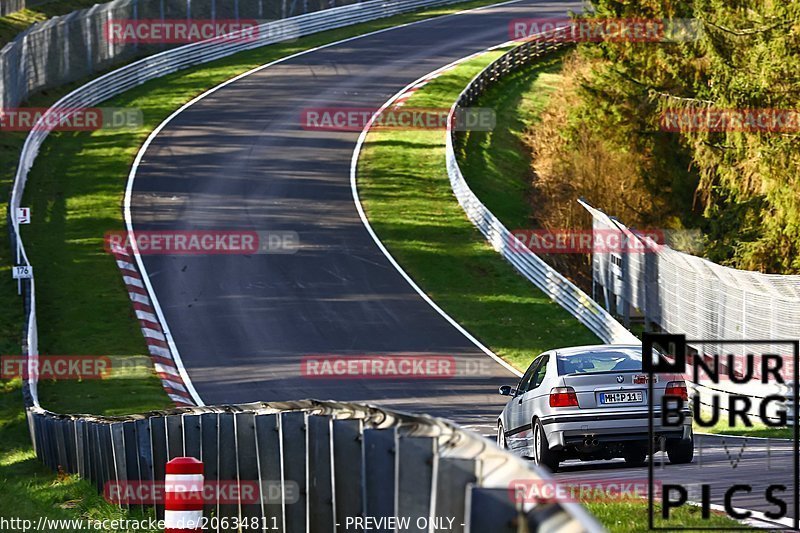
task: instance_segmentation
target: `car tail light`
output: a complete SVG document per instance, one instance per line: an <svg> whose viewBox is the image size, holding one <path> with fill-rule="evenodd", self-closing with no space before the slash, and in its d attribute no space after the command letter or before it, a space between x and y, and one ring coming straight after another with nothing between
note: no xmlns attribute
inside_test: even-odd
<svg viewBox="0 0 800 533"><path fill-rule="evenodd" d="M688 400L688 391L685 382L681 381L671 381L666 384L665 393L663 393L667 396L676 396L680 397L684 400Z"/></svg>
<svg viewBox="0 0 800 533"><path fill-rule="evenodd" d="M571 387L557 387L550 390L549 403L550 407L565 407L578 406L578 402L575 390Z"/></svg>

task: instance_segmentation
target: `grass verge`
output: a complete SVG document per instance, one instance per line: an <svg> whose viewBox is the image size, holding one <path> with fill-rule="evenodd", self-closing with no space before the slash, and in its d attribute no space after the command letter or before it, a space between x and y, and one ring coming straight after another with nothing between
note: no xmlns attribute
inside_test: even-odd
<svg viewBox="0 0 800 533"><path fill-rule="evenodd" d="M475 107L484 107L494 109L497 115L497 123L502 126L488 132L480 131L469 132L458 154L462 172L477 196L508 228L530 228L532 213L529 195L532 177L530 152L524 139L527 132L539 121L540 113L545 109L550 95L557 87L562 78L560 73L564 52L550 56L536 63L534 67L520 71L504 78L475 103ZM721 434L790 439L794 435L791 427L769 427L757 423L753 427L731 426L721 421L712 427L704 428L695 424L695 431Z"/></svg>
<svg viewBox="0 0 800 533"><path fill-rule="evenodd" d="M453 196L445 167L444 131L372 131L368 137L359 162L359 194L373 228L403 268L445 311L498 354L520 369L525 368L536 354L553 347L597 343L598 339L575 319L523 278L489 246L467 218ZM523 148L522 135L543 108L561 64L558 55L505 79L474 105L495 108L498 126L491 132L473 132L467 137L464 152L460 154L464 175L477 195L508 227L523 227L531 215L524 195L529 182L530 161ZM489 52L466 62L425 85L403 105L418 108L448 108L471 79L501 53ZM641 501L587 503L588 509L612 532L644 531L648 527L647 502ZM720 527L739 527L738 523L718 513L704 521L696 507L677 508L668 525Z"/></svg>
<svg viewBox="0 0 800 533"><path fill-rule="evenodd" d="M40 350L42 354L105 355L133 355L147 353L119 273L112 257L103 251L103 234L123 229L121 203L128 171L136 153L148 134L175 109L207 89L259 65L307 49L379 29L494 3L490 0L479 0L398 16L306 37L294 42L254 50L153 81L110 100L103 106L142 108L145 120L139 129L53 134L45 143L31 173L23 204L32 207L33 223L22 231L36 275ZM137 517L104 503L91 485L73 476L54 476L35 459L29 440L21 396L19 380L0 382L0 500L0 516L37 520L41 515L50 518L84 518ZM157 380L149 369L114 374L110 380L74 382L40 383L41 405L63 412L89 412L97 414L119 414L148 411L170 405ZM0 240L0 300L8 304L0 307L0 354L20 353L20 336L23 320L21 305L9 270L13 257L7 239ZM25 134L4 132L0 137L0 234L7 235L7 202ZM27 105L37 107L50 105L78 84L35 96Z"/></svg>
<svg viewBox="0 0 800 533"><path fill-rule="evenodd" d="M490 131L468 131L458 153L461 169L471 188L491 212L500 219L508 229L530 228L533 215L529 198L532 177L530 153L523 141L526 131L537 122L559 80L563 53L557 53L543 59L534 66L503 78L494 88L485 93L474 106L495 109L498 127Z"/></svg>
<svg viewBox="0 0 800 533"><path fill-rule="evenodd" d="M646 502L638 501L625 501L616 503L592 502L584 504L587 508L604 526L611 533L626 533L648 530L648 510ZM741 524L727 517L724 513L713 511L708 519L702 519L700 507L690 505L672 509L668 520L661 519L661 506L654 505L654 527L669 531L683 529L700 527L721 530L733 528L748 529Z"/></svg>
<svg viewBox="0 0 800 533"><path fill-rule="evenodd" d="M21 407L21 380L0 382L0 439L2 446L0 453L0 518L30 520L35 524L40 517L56 520L110 520L119 519L142 520L150 515L145 512L125 511L106 502L92 484L73 475L55 475L36 458L30 443L25 414ZM157 382L146 390L142 385L142 376L137 373L118 373L90 389L72 383L59 388L63 395L71 394L70 402L77 412L102 412L106 414L119 414L142 411L165 406L164 394ZM77 526L51 527L50 531L80 531ZM53 402L57 399L50 396L45 400ZM161 531L144 528L139 531Z"/></svg>
<svg viewBox="0 0 800 533"><path fill-rule="evenodd" d="M735 426L731 426L726 422L722 421L710 427L701 427L695 421L694 428L695 433L701 432L705 433L752 437L786 439L793 439L793 427L770 427L760 423L754 423L752 427L746 427L741 425Z"/></svg>
<svg viewBox="0 0 800 533"><path fill-rule="evenodd" d="M466 217L453 196L444 164L444 133L440 130L415 130L411 131L376 131L370 133L361 156L358 185L362 202L374 229L406 272L453 318L502 357L518 368L525 369L536 354L554 347L598 343L597 337L525 279L488 245ZM490 52L465 63L430 82L407 102L407 106L427 108L449 108L459 93L475 75L501 52ZM473 161L469 170L481 173L484 185L477 190L494 190L489 206L521 219L527 216L517 199L519 187L492 184L492 175L506 178L508 167L518 168L523 165L511 154L512 148L505 146L505 161ZM498 108L498 128L487 135L489 145L500 138L510 143L514 135L506 130L507 108ZM534 78L548 75L551 65L534 72Z"/></svg>

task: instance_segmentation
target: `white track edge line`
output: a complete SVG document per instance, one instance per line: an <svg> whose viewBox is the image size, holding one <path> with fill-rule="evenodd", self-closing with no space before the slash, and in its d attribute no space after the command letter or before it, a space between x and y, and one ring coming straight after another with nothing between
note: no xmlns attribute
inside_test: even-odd
<svg viewBox="0 0 800 533"><path fill-rule="evenodd" d="M730 507L735 511L739 513L746 512L751 512L751 517L744 519L737 519L729 516L724 506L719 504L709 503L709 507L711 510L724 512L727 517L732 519L749 527L759 528L759 526L752 523L747 523L753 521L762 522L768 525L775 524L779 524L783 526L794 527L794 519L789 517L773 519L766 516L764 512L736 507ZM693 506L701 507L702 503L691 501L686 502ZM769 528L767 529L775 530L775 528Z"/></svg>
<svg viewBox="0 0 800 533"><path fill-rule="evenodd" d="M465 10L390 27L336 41L298 52L257 67L236 76L202 93L182 106L170 115L152 131L139 150L129 173L124 200L124 217L129 236L135 236L131 213L131 197L136 174L147 150L156 137L174 118L193 105L207 96L243 78L272 66L304 55L359 39L402 28L472 12L519 2L522 0L512 0ZM130 239L133 253L154 308L159 319L177 368L193 400L200 406L206 405L197 392L183 363L142 259L134 238ZM423 297L458 329L489 355L496 359L517 375L522 375L482 345L445 314L418 288L416 289ZM382 248L396 268L416 287L415 285L396 264L380 242L376 240L380 248ZM365 220L358 201L355 202L363 221Z"/></svg>
<svg viewBox="0 0 800 533"><path fill-rule="evenodd" d="M369 222L363 209L357 189L357 166L361 150L371 127L375 119L375 115L379 114L414 86L433 75L485 53L510 44L506 42L488 48L484 50L454 61L419 78L402 89L387 101L370 120L360 135L351 160L351 190L354 202L363 224L375 243L394 267L416 292L436 311L478 348L514 374L522 376L520 372L494 353L460 325L430 298L402 268L390 253L374 231ZM752 519L765 522L777 523L783 525L793 526L794 522L790 519L768 519L762 512L741 508L734 508L737 512L750 511ZM716 504L710 504L710 508L717 511L726 511L723 506ZM699 434L729 437L736 436L701 433ZM521 0L514 0L497 5L502 5L514 3ZM695 502L689 501L693 505L700 505ZM475 11L494 5L475 9Z"/></svg>
<svg viewBox="0 0 800 533"><path fill-rule="evenodd" d="M371 226L367 218L360 200L357 184L358 160L364 143L371 127L378 115L409 90L413 86L434 75L485 53L491 49L485 49L450 63L423 76L406 86L388 100L384 104L370 119L360 135L352 156L350 178L351 190L357 211L365 228L379 249L398 272L420 296L427 303L440 315L479 349L509 371L518 376L523 374L497 355L464 328L431 299L402 268L384 245Z"/></svg>

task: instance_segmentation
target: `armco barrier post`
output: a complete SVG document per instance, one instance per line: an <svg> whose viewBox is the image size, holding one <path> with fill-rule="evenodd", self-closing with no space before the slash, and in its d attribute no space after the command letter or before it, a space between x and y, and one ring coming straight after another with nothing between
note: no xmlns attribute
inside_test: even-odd
<svg viewBox="0 0 800 533"><path fill-rule="evenodd" d="M178 457L169 461L166 465L166 470L164 491L165 497L165 533L185 533L189 531L203 531L202 525L203 509L203 487L204 483L203 468L203 463L196 458L188 457Z"/></svg>
<svg viewBox="0 0 800 533"><path fill-rule="evenodd" d="M75 417L74 436L58 424L71 424L74 418L45 412L31 412L41 458L54 468L61 464L55 444L60 429L66 445L76 444L75 467L102 492L108 483L155 485L148 493L152 501L131 503L155 505L169 532L201 531L205 519L206 531L230 531L239 521L217 511L220 503L238 510L235 487L255 481L262 481L261 503L242 505L242 518L262 517L261 528L284 533L314 531L341 532L354 529L344 518L370 516L455 517L451 533L485 531L517 533L521 531L599 533L603 528L584 510L573 503L517 507L506 489L513 479L541 479L539 472L520 459L443 420L394 412L367 405L309 400L268 404L199 408L183 419L184 453L170 461L169 450L178 450L172 441L180 439L181 426L165 420L189 412L182 409L127 417ZM430 527L418 526L415 530L430 531Z"/></svg>
<svg viewBox="0 0 800 533"><path fill-rule="evenodd" d="M281 413L280 418L282 443L283 475L284 484L292 483L292 485L297 487L297 501L292 503L286 501L284 506L285 518L285 533L302 533L308 530L306 521L307 475L306 468L307 464L306 447L306 413L302 411L295 411L286 413Z"/></svg>
<svg viewBox="0 0 800 533"><path fill-rule="evenodd" d="M218 414L218 477L220 484L237 484L237 457L234 415L231 411ZM239 515L239 505L230 498L218 498L217 515L220 519L216 531L221 532L238 533L238 528L233 528Z"/></svg>
<svg viewBox="0 0 800 533"><path fill-rule="evenodd" d="M150 433L152 454L153 474L153 482L159 482L165 478L165 465L169 459L167 449L166 425L164 416L157 416L149 418L150 426ZM156 499L155 503L156 519L162 519L164 515L164 504Z"/></svg>

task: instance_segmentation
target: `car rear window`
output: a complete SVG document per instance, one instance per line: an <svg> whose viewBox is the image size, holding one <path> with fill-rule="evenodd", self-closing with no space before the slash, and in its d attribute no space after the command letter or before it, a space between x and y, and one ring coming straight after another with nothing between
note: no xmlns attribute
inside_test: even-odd
<svg viewBox="0 0 800 533"><path fill-rule="evenodd" d="M557 364L559 375L579 373L617 372L622 371L641 371L642 367L642 355L634 352L610 351L606 352L592 352L570 355L557 355Z"/></svg>

